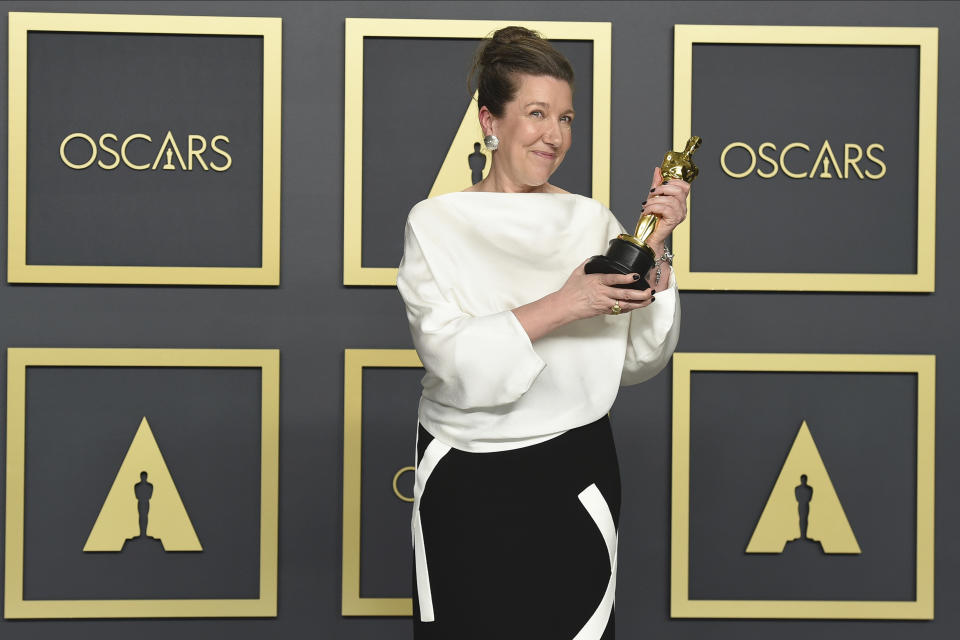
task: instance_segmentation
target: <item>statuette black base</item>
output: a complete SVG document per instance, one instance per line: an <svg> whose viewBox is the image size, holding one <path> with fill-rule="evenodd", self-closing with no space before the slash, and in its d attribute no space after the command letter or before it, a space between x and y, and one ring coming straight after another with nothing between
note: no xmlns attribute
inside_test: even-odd
<svg viewBox="0 0 960 640"><path fill-rule="evenodd" d="M606 254L594 256L585 264L585 273L615 273L624 274L637 273L641 276L640 280L630 283L615 286L619 288L627 288L639 290L646 290L650 286L646 280L646 275L656 262L653 252L649 247L638 245L618 237L611 240Z"/></svg>

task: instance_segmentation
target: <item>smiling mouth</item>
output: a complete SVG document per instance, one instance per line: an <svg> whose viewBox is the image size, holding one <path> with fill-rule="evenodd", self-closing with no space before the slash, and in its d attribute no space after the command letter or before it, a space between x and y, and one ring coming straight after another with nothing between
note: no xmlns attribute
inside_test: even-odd
<svg viewBox="0 0 960 640"><path fill-rule="evenodd" d="M556 156L556 154L547 152L539 151L533 151L534 154L538 156L543 158L553 160Z"/></svg>

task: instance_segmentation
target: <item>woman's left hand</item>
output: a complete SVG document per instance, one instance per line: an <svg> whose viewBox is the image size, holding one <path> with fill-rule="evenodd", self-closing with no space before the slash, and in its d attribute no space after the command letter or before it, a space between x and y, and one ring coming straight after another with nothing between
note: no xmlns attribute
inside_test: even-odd
<svg viewBox="0 0 960 640"><path fill-rule="evenodd" d="M643 214L655 214L659 219L656 229L645 243L655 247L662 247L666 239L674 229L686 219L687 211L686 203L691 185L683 180L675 179L663 182L659 166L654 171L651 188L642 210Z"/></svg>

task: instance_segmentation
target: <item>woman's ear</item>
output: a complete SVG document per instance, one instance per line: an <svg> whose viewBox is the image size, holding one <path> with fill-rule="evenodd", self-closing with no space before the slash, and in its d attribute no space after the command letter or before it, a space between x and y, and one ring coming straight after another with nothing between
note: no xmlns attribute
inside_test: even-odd
<svg viewBox="0 0 960 640"><path fill-rule="evenodd" d="M486 105L479 108L479 121L484 136L497 134L494 130L495 119L494 115L490 112Z"/></svg>

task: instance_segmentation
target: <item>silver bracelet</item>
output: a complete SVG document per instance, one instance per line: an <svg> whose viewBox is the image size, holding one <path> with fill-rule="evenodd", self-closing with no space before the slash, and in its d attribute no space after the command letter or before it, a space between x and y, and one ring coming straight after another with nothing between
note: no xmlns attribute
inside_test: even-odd
<svg viewBox="0 0 960 640"><path fill-rule="evenodd" d="M662 266L663 262L666 262L672 266L673 262L674 254L671 253L670 249L664 246L664 252L654 263L657 268L654 286L658 286L662 275Z"/></svg>

